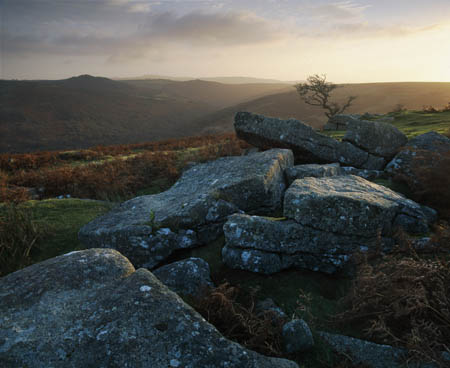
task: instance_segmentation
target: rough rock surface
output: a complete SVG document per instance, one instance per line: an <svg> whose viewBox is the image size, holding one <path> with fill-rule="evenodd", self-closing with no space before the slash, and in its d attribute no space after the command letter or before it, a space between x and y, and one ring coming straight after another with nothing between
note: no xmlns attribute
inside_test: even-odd
<svg viewBox="0 0 450 368"><path fill-rule="evenodd" d="M271 118L247 112L238 112L235 117L234 127L239 138L243 139L255 146L265 149L275 147L288 148L293 151L297 161L303 163L333 163L338 162L344 165L370 169L383 169L386 163L382 157L372 155L356 147L348 142L340 142L334 139L318 133L309 126L295 119L283 120L275 118Z"/></svg>
<svg viewBox="0 0 450 368"><path fill-rule="evenodd" d="M319 332L320 337L324 339L332 348L336 352L346 354L350 356L355 364L359 364L363 363L373 368L398 368L402 367L402 358L404 358L405 351L388 345L381 345L366 341L341 335Z"/></svg>
<svg viewBox="0 0 450 368"><path fill-rule="evenodd" d="M328 333L326 332L318 332L319 336L327 342L335 352L346 355L351 357L354 364L363 364L372 368L405 368L404 359L407 353L405 349L398 348L387 345L383 345L342 335ZM419 363L409 362L407 367L414 368L439 368L435 363ZM450 363L450 354L444 352L441 357Z"/></svg>
<svg viewBox="0 0 450 368"><path fill-rule="evenodd" d="M382 178L384 178L388 176L385 172L386 171L376 170L359 169L349 166L345 167L341 167L341 175L356 175L368 180L372 180Z"/></svg>
<svg viewBox="0 0 450 368"><path fill-rule="evenodd" d="M220 158L215 161L197 165L184 173L174 186L165 192L159 194L138 197L123 203L110 212L85 225L79 232L79 240L89 247L108 248L116 249L129 258L135 266L152 269L171 254L175 249L187 248L212 241L222 233L222 227L228 215L242 211L248 212L257 211L261 213L272 212L281 206L282 197L286 188L283 171L294 164L291 150L275 149L246 156Z"/></svg>
<svg viewBox="0 0 450 368"><path fill-rule="evenodd" d="M302 319L294 319L284 325L282 329L282 333L284 348L287 353L304 352L311 349L314 345L314 341L311 330L306 322Z"/></svg>
<svg viewBox="0 0 450 368"><path fill-rule="evenodd" d="M209 264L201 258L189 258L163 266L154 270L153 273L157 278L171 290L179 294L199 296L205 288L212 287L214 286L211 279Z"/></svg>
<svg viewBox="0 0 450 368"><path fill-rule="evenodd" d="M394 126L388 123L373 121L355 120L348 123L347 130L343 140L349 142L358 147L376 156L380 156L390 160L407 142L407 138L405 134L401 132Z"/></svg>
<svg viewBox="0 0 450 368"><path fill-rule="evenodd" d="M387 188L368 181L358 176L349 175L326 178L308 178L294 181L286 192L284 202L284 215L305 226L320 230L338 234L368 238L376 237L379 232L383 236L391 236L396 225L400 225L407 220L414 225L404 230L408 232L421 233L427 233L429 229L428 224L429 218L420 205Z"/></svg>
<svg viewBox="0 0 450 368"><path fill-rule="evenodd" d="M410 178L413 182L418 183L418 179L415 174L414 169L425 167L432 168L439 164L442 159L442 154L450 154L450 139L445 136L435 132L429 132L414 138L407 142L406 146L390 161L386 167L385 171L393 175L402 175Z"/></svg>
<svg viewBox="0 0 450 368"><path fill-rule="evenodd" d="M351 236L331 233L327 231L323 231L299 224L292 220L277 220L261 217L236 214L230 217L224 227L226 243L222 250L223 261L231 268L236 268L258 273L271 274L293 267L332 274L342 268L349 260L351 255L356 251L365 251L375 248L379 242L377 238L363 238L359 236ZM387 251L392 245L392 241L388 238L382 239Z"/></svg>
<svg viewBox="0 0 450 368"><path fill-rule="evenodd" d="M296 364L287 360L264 357L224 338L218 331L158 280L152 273L144 269L135 270L131 263L119 253L110 249L90 249L54 258L8 275L0 279L0 361L3 368L27 367L31 368L66 367L131 367L140 368L195 367L214 368L218 367L295 368Z"/></svg>
<svg viewBox="0 0 450 368"><path fill-rule="evenodd" d="M388 189L356 176L337 176L326 178L307 178L295 180L286 193L284 211L285 218L277 219L237 214L230 216L224 227L226 243L222 251L223 262L230 267L266 274L270 274L293 267L328 273L335 273L346 265L355 251L376 250L380 242L385 252L390 251L394 243L392 236L396 227L401 227L408 233L427 232L429 223L435 220L435 211L417 204Z"/></svg>
<svg viewBox="0 0 450 368"><path fill-rule="evenodd" d="M301 179L305 177L327 177L341 175L341 171L339 163L334 163L330 164L326 164L322 165L317 164L313 164L297 165L286 169L285 174L288 185L290 185L293 181L297 179Z"/></svg>

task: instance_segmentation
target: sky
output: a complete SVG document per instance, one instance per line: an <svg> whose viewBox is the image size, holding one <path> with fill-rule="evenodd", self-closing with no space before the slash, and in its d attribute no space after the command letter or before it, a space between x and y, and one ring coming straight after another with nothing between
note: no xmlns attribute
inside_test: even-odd
<svg viewBox="0 0 450 368"><path fill-rule="evenodd" d="M450 81L450 0L366 0L344 1L313 0L21 0L0 0L0 79L60 79L82 74L88 74L109 77L130 77L148 75L203 77L232 76L244 76L285 80L303 80L313 74L327 74L327 79L339 83L385 82L396 81Z"/></svg>

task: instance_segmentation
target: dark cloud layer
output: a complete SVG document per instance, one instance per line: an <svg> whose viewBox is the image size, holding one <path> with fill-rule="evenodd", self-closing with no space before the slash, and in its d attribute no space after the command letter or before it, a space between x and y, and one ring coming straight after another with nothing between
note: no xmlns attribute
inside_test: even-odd
<svg viewBox="0 0 450 368"><path fill-rule="evenodd" d="M267 42L275 39L280 35L270 23L249 13L239 12L217 13L194 12L180 16L172 12L152 13L145 11L139 14L134 14L135 6L143 4L120 0L101 0L90 8L93 12L103 9L115 10L114 16L109 15L106 19L115 27L103 25L103 29L99 32L98 20L94 24L85 19L80 23L75 23L74 16L80 16L87 10L69 1L64 11L70 11L71 18L53 16L53 23L49 23L43 14L52 2L45 0L42 3L43 8L28 8L27 15L40 14L41 23L35 21L28 31L26 26L16 32L14 27L3 32L2 41L3 53L8 56L18 56L30 54L75 55L103 55L113 60L115 56L129 54L145 56L145 49L170 47L173 43L181 43L206 47L217 46L232 46ZM17 12L25 5L20 1L8 10ZM130 23L130 16L137 24ZM52 9L58 13L63 9Z"/></svg>

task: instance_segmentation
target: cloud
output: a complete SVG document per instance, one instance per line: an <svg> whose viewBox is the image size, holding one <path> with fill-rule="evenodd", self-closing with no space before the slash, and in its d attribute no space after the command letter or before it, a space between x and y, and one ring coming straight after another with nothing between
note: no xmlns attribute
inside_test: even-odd
<svg viewBox="0 0 450 368"><path fill-rule="evenodd" d="M2 36L2 51L6 56L17 55L43 54L71 56L84 55L96 55L103 56L110 61L144 57L148 54L161 54L164 50L178 45L208 48L213 47L230 47L235 46L267 43L279 39L283 34L273 23L248 12L207 13L203 12L192 12L181 16L172 12L154 13L148 8L129 0L102 0L103 4L113 4L117 6L133 5L133 7L126 7L127 11L138 13L139 26L129 27L127 31L117 32L115 28L110 31L93 27L90 23L82 25L71 20L64 20L54 23L44 32L13 33L6 30ZM117 19L117 24L120 29L120 19Z"/></svg>
<svg viewBox="0 0 450 368"><path fill-rule="evenodd" d="M247 12L212 13L194 12L182 16L178 16L172 12L167 12L159 14L155 14L149 17L147 23L139 30L143 34L153 39L179 42L177 41L187 42L197 45L211 46L216 45L242 45L268 42L281 38L281 32L271 22Z"/></svg>
<svg viewBox="0 0 450 368"><path fill-rule="evenodd" d="M326 18L334 21L338 21L359 18L363 17L364 10L370 7L367 5L360 5L351 1L343 1L337 2L315 6L301 7L301 10L309 16L320 18Z"/></svg>
<svg viewBox="0 0 450 368"><path fill-rule="evenodd" d="M354 23L337 23L329 26L328 30L310 33L306 36L322 38L336 38L359 39L384 38L400 38L440 30L445 24L435 24L424 26L392 25L385 25L371 24L367 22L356 22Z"/></svg>

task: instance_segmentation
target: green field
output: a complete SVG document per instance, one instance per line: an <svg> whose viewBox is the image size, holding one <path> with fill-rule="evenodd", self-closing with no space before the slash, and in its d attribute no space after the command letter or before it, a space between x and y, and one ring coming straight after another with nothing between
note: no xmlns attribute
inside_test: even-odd
<svg viewBox="0 0 450 368"><path fill-rule="evenodd" d="M412 138L430 131L434 131L443 134L450 132L450 111L431 113L427 113L420 111L404 111L402 112L385 114L387 116L391 116L395 119L391 124L395 126L409 138ZM324 131L320 133L339 139L341 139L345 136L345 131Z"/></svg>

